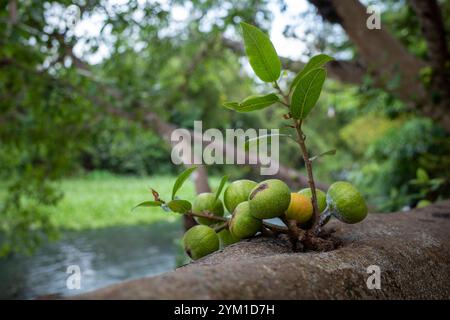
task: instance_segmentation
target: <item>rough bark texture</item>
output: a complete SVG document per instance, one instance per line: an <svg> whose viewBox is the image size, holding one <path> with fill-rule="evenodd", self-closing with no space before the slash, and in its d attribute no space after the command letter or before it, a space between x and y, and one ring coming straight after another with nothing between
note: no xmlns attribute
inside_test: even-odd
<svg viewBox="0 0 450 320"><path fill-rule="evenodd" d="M257 238L241 242L186 266L159 276L144 278L122 283L75 297L81 299L378 299L382 298L395 299L450 299L450 199L425 208L403 213L381 214L372 214L362 223L355 225L345 225L333 220L330 225L336 228L335 238L343 244L341 248L328 252L292 253L288 244L280 240L264 238ZM381 269L381 290L368 290L366 283L368 276L367 267L371 265L378 265Z"/></svg>
<svg viewBox="0 0 450 320"><path fill-rule="evenodd" d="M393 36L383 23L380 29L368 29L365 24L369 16L367 9L359 0L309 0L317 9L318 13L327 21L340 24L357 50L361 60L362 68L373 77L375 86L390 92L406 103L411 109L416 109L424 115L438 122L446 131L450 133L450 122L448 85L449 77L445 67L448 62L448 52L445 32L442 20L441 11L436 1L410 0L409 2L417 14L428 47L429 61L424 61L412 55L402 43ZM425 67L432 67L433 71L432 87L427 89L423 85L420 79L421 70ZM346 73L338 69L342 81L359 79L358 70L350 67ZM400 76L400 81L398 85L391 88L388 85L394 74Z"/></svg>

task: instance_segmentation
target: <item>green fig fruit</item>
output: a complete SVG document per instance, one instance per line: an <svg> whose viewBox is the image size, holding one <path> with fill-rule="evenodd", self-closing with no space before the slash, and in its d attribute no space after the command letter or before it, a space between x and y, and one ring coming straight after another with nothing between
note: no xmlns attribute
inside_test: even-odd
<svg viewBox="0 0 450 320"><path fill-rule="evenodd" d="M316 188L316 194L318 209L320 213L324 211L325 210L327 205L326 200L326 193L321 190ZM304 195L312 199L312 193L310 188L304 188L298 192L299 194Z"/></svg>
<svg viewBox="0 0 450 320"><path fill-rule="evenodd" d="M328 208L337 219L343 222L351 224L361 222L367 215L368 211L366 203L361 193L351 184L347 182L341 181L332 184L329 188L327 194L327 200Z"/></svg>
<svg viewBox="0 0 450 320"><path fill-rule="evenodd" d="M192 207L192 212L197 213L201 213L206 211L220 217L224 216L224 210L223 205L220 199L215 200L215 194L211 193L202 193L197 195L193 202ZM197 217L198 223L205 225L210 225L218 222L212 219L201 217Z"/></svg>
<svg viewBox="0 0 450 320"><path fill-rule="evenodd" d="M256 218L261 219L267 219L282 216L289 207L291 197L291 193L289 188L283 181L276 179L269 179L258 184L251 192L249 196L250 213Z"/></svg>
<svg viewBox="0 0 450 320"><path fill-rule="evenodd" d="M252 190L257 184L256 182L249 180L237 180L230 184L226 189L224 193L224 202L225 206L230 213L232 213L238 204L248 200L249 195Z"/></svg>
<svg viewBox="0 0 450 320"><path fill-rule="evenodd" d="M246 238L250 237L254 235L260 230L262 225L262 221L256 218L250 214L250 208L249 203L250 202L246 201L239 204L235 209L232 217L230 223L230 232L234 237L239 239Z"/></svg>
<svg viewBox="0 0 450 320"><path fill-rule="evenodd" d="M200 258L216 251L219 249L219 238L215 231L211 228L207 226L202 225L198 225L191 228L184 234L183 241L184 248L187 254L194 260L196 260Z"/></svg>
<svg viewBox="0 0 450 320"><path fill-rule="evenodd" d="M288 208L285 213L287 220L294 220L300 223L304 223L308 222L311 218L313 213L313 208L311 200L309 197L296 193L291 193L291 200Z"/></svg>
<svg viewBox="0 0 450 320"><path fill-rule="evenodd" d="M423 208L431 204L431 202L430 201L426 199L423 199L419 201L416 206L418 208Z"/></svg>
<svg viewBox="0 0 450 320"><path fill-rule="evenodd" d="M318 209L321 214L323 213L327 206L326 199L326 193L321 190L316 188L316 193ZM307 230L311 228L313 224L313 218L311 218L308 222L300 224L300 228ZM311 188L305 188L301 190L298 193L306 196L312 199L312 197ZM323 223L323 225L327 224L330 220L331 219L331 215L327 217Z"/></svg>
<svg viewBox="0 0 450 320"><path fill-rule="evenodd" d="M223 248L234 243L238 242L240 239L233 236L233 234L228 230L230 229L225 229L221 231L218 234L220 242L220 247Z"/></svg>

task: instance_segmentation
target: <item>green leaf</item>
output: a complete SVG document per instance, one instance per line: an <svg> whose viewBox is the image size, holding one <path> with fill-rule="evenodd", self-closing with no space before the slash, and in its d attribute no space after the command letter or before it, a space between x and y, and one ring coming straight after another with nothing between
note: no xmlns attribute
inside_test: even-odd
<svg viewBox="0 0 450 320"><path fill-rule="evenodd" d="M327 155L335 155L336 153L336 149L331 149L333 150L329 150L318 155L314 156L309 159L311 161L313 161L320 157Z"/></svg>
<svg viewBox="0 0 450 320"><path fill-rule="evenodd" d="M291 111L293 118L298 119L304 119L309 113L315 105L320 95L322 88L324 82L326 77L326 72L323 68L319 68L311 71L301 78L292 95L291 104Z"/></svg>
<svg viewBox="0 0 450 320"><path fill-rule="evenodd" d="M239 112L249 112L262 109L270 106L275 103L281 101L278 95L274 93L264 95L258 95L250 96L246 98L240 103L236 102L226 102L222 104L227 108Z"/></svg>
<svg viewBox="0 0 450 320"><path fill-rule="evenodd" d="M262 81L269 82L274 82L279 78L281 71L281 62L273 45L268 36L263 32L257 28L249 24L242 22L241 27L243 32L243 36L245 44L246 53L249 59L249 61L255 73Z"/></svg>
<svg viewBox="0 0 450 320"><path fill-rule="evenodd" d="M278 96L274 93L269 94L257 96L250 96L243 100L235 110L239 112L249 112L262 109L268 107L272 105L280 100Z"/></svg>
<svg viewBox="0 0 450 320"><path fill-rule="evenodd" d="M177 178L174 184L172 192L172 199L174 199L177 191L181 188L186 179L198 168L194 166L195 167L191 167L182 172Z"/></svg>
<svg viewBox="0 0 450 320"><path fill-rule="evenodd" d="M239 103L237 102L224 102L223 105L225 107L232 110L236 110L239 106Z"/></svg>
<svg viewBox="0 0 450 320"><path fill-rule="evenodd" d="M295 140L291 135L287 134L282 134L278 133L276 134L270 134L258 136L254 138L252 138L246 141L244 145L245 151L248 151L249 149L250 143L255 142L259 142L259 140L270 138L276 136L285 136Z"/></svg>
<svg viewBox="0 0 450 320"><path fill-rule="evenodd" d="M220 183L218 188L215 194L215 199L216 201L219 197L228 179L228 176L223 176Z"/></svg>
<svg viewBox="0 0 450 320"><path fill-rule="evenodd" d="M306 65L304 67L297 75L294 79L291 84L291 90L299 83L300 79L312 70L315 69L322 67L324 64L335 59L325 54L318 54L310 59Z"/></svg>
<svg viewBox="0 0 450 320"><path fill-rule="evenodd" d="M157 207L162 205L164 203L160 201L146 201L139 204L132 208L132 211L139 207Z"/></svg>
<svg viewBox="0 0 450 320"><path fill-rule="evenodd" d="M185 200L173 200L169 202L168 201L167 206L174 212L181 213L185 213L191 209L192 207L191 203L189 201Z"/></svg>

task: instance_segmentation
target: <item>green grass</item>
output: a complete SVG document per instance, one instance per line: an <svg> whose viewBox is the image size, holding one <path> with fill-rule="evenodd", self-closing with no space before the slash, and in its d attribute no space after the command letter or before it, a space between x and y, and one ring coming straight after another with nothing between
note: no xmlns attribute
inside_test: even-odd
<svg viewBox="0 0 450 320"><path fill-rule="evenodd" d="M101 172L95 172L86 176L75 178L68 178L60 181L57 185L64 194L63 199L54 207L48 208L51 221L59 228L74 230L91 229L115 226L149 224L160 221L175 222L180 218L180 214L164 211L160 208L137 208L131 211L134 206L143 201L154 200L150 188L154 188L160 195L163 200L170 200L172 188L176 176L167 175L163 176L137 177L118 176ZM187 180L177 194L181 199L193 200L195 195L194 186L191 180ZM0 186L0 200L6 195L7 181L1 181ZM214 190L219 184L219 178L211 177L209 182Z"/></svg>
<svg viewBox="0 0 450 320"><path fill-rule="evenodd" d="M174 222L180 218L179 214L164 211L160 208L138 208L131 212L132 207L143 201L153 200L150 188L157 190L163 200L169 200L173 184L176 176L128 177L96 174L87 177L67 179L60 182L60 187L64 194L63 200L55 207L50 209L50 216L55 225L60 228L76 230L98 228L122 225L128 225L149 224L160 221ZM192 200L195 196L193 183L188 179L178 193L179 198ZM211 179L214 187L218 184L218 179Z"/></svg>

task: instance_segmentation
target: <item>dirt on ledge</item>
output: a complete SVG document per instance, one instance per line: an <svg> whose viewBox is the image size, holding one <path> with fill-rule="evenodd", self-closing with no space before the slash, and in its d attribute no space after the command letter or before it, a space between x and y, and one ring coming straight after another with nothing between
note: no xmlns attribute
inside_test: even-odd
<svg viewBox="0 0 450 320"><path fill-rule="evenodd" d="M346 225L334 220L328 224L336 229L336 236L344 245L337 250L320 253L293 253L288 243L281 240L265 238L257 238L240 242L188 265L155 277L150 277L124 282L88 293L72 297L78 299L382 299L450 299L450 199L427 207L407 212L384 214L370 214L368 218L361 223L354 225ZM368 289L366 283L368 277L367 266L376 265L381 268L381 289Z"/></svg>

